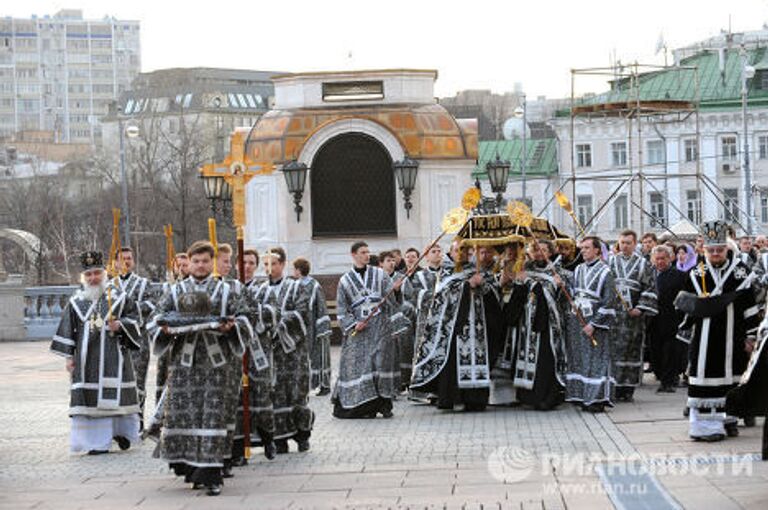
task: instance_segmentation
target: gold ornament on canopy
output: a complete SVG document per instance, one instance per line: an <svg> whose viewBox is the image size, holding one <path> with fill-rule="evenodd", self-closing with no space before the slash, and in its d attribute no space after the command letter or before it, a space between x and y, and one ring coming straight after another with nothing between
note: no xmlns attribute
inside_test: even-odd
<svg viewBox="0 0 768 510"><path fill-rule="evenodd" d="M476 207L480 203L481 197L481 190L475 187L471 187L463 194L462 201L462 208L467 211L470 211Z"/></svg>
<svg viewBox="0 0 768 510"><path fill-rule="evenodd" d="M442 229L445 233L454 234L458 232L466 222L468 218L468 210L462 207L463 208L454 208L447 212L443 218L441 225Z"/></svg>
<svg viewBox="0 0 768 510"><path fill-rule="evenodd" d="M530 227L533 221L533 216L531 210L525 203L518 201L508 203L507 207L507 211L513 223L522 227Z"/></svg>

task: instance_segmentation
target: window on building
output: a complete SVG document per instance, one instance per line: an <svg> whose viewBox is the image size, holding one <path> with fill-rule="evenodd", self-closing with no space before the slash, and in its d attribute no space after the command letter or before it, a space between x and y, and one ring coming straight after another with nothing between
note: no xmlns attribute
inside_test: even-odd
<svg viewBox="0 0 768 510"><path fill-rule="evenodd" d="M761 223L768 223L768 191L762 190L760 196Z"/></svg>
<svg viewBox="0 0 768 510"><path fill-rule="evenodd" d="M763 160L764 159L768 159L768 135L758 135L758 141L759 159Z"/></svg>
<svg viewBox="0 0 768 510"><path fill-rule="evenodd" d="M615 199L614 204L614 229L619 230L628 229L628 200L626 194L622 194Z"/></svg>
<svg viewBox="0 0 768 510"><path fill-rule="evenodd" d="M694 225L698 225L702 222L701 211L701 200L698 190L686 190L686 199L687 217Z"/></svg>
<svg viewBox="0 0 768 510"><path fill-rule="evenodd" d="M112 55L110 54L96 54L92 55L92 63L95 64L111 64L112 62Z"/></svg>
<svg viewBox="0 0 768 510"><path fill-rule="evenodd" d="M112 41L109 39L96 39L98 40L93 40L91 41L91 45L93 49L102 49L106 50L112 48Z"/></svg>
<svg viewBox="0 0 768 510"><path fill-rule="evenodd" d="M84 39L69 38L67 41L67 49L71 51L86 51L88 48L88 41Z"/></svg>
<svg viewBox="0 0 768 510"><path fill-rule="evenodd" d="M656 164L664 164L664 145L662 140L649 140L646 145L647 151L647 163L651 165Z"/></svg>
<svg viewBox="0 0 768 510"><path fill-rule="evenodd" d="M17 68L16 73L17 78L37 78L37 68L29 67L27 68Z"/></svg>
<svg viewBox="0 0 768 510"><path fill-rule="evenodd" d="M94 84L93 87L93 93L98 94L106 94L104 93L113 94L114 89L112 84Z"/></svg>
<svg viewBox="0 0 768 510"><path fill-rule="evenodd" d="M577 167L582 168L587 167L591 167L592 163L591 144L576 144Z"/></svg>
<svg viewBox="0 0 768 510"><path fill-rule="evenodd" d="M738 200L738 188L727 188L723 190L724 194L723 200L724 204L724 217L725 221L739 221Z"/></svg>
<svg viewBox="0 0 768 510"><path fill-rule="evenodd" d="M650 212L654 218L651 221L651 227L659 227L667 224L666 208L663 195L659 192L652 192L649 194Z"/></svg>
<svg viewBox="0 0 768 510"><path fill-rule="evenodd" d="M15 43L15 48L19 50L24 50L28 51L37 49L37 38L23 37L17 37Z"/></svg>
<svg viewBox="0 0 768 510"><path fill-rule="evenodd" d="M35 113L39 112L39 101L36 99L17 99L17 107L20 112L25 113Z"/></svg>
<svg viewBox="0 0 768 510"><path fill-rule="evenodd" d="M579 221L582 226L586 225L588 221L592 218L593 214L593 199L592 195L577 195L577 213Z"/></svg>
<svg viewBox="0 0 768 510"><path fill-rule="evenodd" d="M696 139L684 139L684 162L695 162L698 158L698 144Z"/></svg>
<svg viewBox="0 0 768 510"><path fill-rule="evenodd" d="M738 152L737 144L737 140L736 136L729 135L721 137L721 158L724 160L736 160Z"/></svg>
<svg viewBox="0 0 768 510"><path fill-rule="evenodd" d="M89 68L85 67L84 68L70 67L68 71L70 79L89 79Z"/></svg>
<svg viewBox="0 0 768 510"><path fill-rule="evenodd" d="M17 92L19 95L32 94L36 94L36 95L40 93L40 87L38 83L17 83Z"/></svg>
<svg viewBox="0 0 768 510"><path fill-rule="evenodd" d="M627 162L627 146L626 142L616 142L611 144L612 166L617 167L621 167L626 166Z"/></svg>

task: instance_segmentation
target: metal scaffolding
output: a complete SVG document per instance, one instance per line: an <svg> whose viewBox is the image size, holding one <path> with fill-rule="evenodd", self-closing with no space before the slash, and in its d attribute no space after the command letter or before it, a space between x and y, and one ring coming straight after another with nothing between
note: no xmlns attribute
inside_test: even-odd
<svg viewBox="0 0 768 510"><path fill-rule="evenodd" d="M646 219L669 231L662 218L658 218L646 207L645 192L646 188L660 194L668 206L687 219L678 206L676 197L669 197L669 179L695 178L699 206L702 215L704 205L703 188L711 193L720 204L726 205L722 199L723 192L712 179L702 173L700 123L701 86L698 66L665 66L634 63L634 64L571 70L571 91L569 137L570 151L570 177L560 183L560 190L571 184L571 202L577 207L577 181L619 181L619 185L601 205L584 226L587 232L594 227L608 208L625 189L628 194L628 226L639 232L645 231ZM589 123L597 119L618 119L626 124L626 167L610 176L588 175L577 175L575 127L577 119ZM695 122L696 172L669 174L666 140L659 129L661 125L687 122L692 116ZM647 171L643 148L644 130L650 128L664 141L664 175ZM576 81L583 76L604 76L611 84L611 89L606 93L590 97L576 98ZM660 73L669 73L669 88L647 92L642 90L642 81ZM657 180L663 180L661 189L653 183ZM692 76L693 90L688 82ZM744 229L736 218L734 222ZM738 206L730 205L743 213Z"/></svg>

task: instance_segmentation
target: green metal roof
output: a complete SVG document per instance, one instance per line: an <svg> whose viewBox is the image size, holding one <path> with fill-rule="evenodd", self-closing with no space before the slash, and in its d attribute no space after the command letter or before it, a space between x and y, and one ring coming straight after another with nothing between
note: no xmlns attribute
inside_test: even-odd
<svg viewBox="0 0 768 510"><path fill-rule="evenodd" d="M523 145L522 139L518 139L495 141L479 141L478 163L473 173L473 177L486 178L486 164L490 161L496 159L497 153L500 159L511 161L510 177L521 176ZM544 139L530 139L526 140L527 175L549 175L556 174L558 170L557 153L557 140L552 138Z"/></svg>
<svg viewBox="0 0 768 510"><path fill-rule="evenodd" d="M700 83L700 97L702 109L730 107L740 105L741 97L741 63L740 48L725 50L724 75L720 73L719 56L717 51L707 50L682 60L680 65L698 67ZM671 68L654 72L645 73L640 76L639 99L643 101L665 100L696 101L695 71L691 69ZM766 48L748 49L748 61L758 69L758 75L749 82L749 106L765 106L768 102L768 89L761 89L760 72L768 72L762 69L768 68L768 52ZM576 105L587 105L637 100L637 91L632 91L630 78L622 78L611 83L611 90L591 97L578 100ZM559 114L569 115L568 110Z"/></svg>

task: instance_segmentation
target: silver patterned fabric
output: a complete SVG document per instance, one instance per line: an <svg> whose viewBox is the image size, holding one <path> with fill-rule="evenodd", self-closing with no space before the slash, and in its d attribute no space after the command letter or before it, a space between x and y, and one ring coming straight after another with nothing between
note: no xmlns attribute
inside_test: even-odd
<svg viewBox="0 0 768 510"><path fill-rule="evenodd" d="M308 396L310 388L310 366L308 338L309 306L309 297L296 280L282 279L279 283L263 282L254 293L255 301L272 306L275 310L276 321L274 330L271 335L273 376L272 399L274 410L275 430L274 439L278 440L296 437L298 433L308 434L311 430L314 420L314 414L308 406Z"/></svg>
<svg viewBox="0 0 768 510"><path fill-rule="evenodd" d="M74 360L74 368L71 379L69 416L104 417L122 416L139 412L139 403L135 376L130 352L139 348L138 312L133 301L123 292L110 284L96 303L87 299L79 292L70 299L63 311L61 321L51 343L50 352ZM108 329L109 316L120 321L123 326L111 335Z"/></svg>
<svg viewBox="0 0 768 510"><path fill-rule="evenodd" d="M150 349L149 340L146 330L146 322L155 308L150 298L148 279L141 277L134 273L129 274L113 279L114 284L123 291L134 301L137 310L140 330L140 349L131 352L136 378L142 416L146 397L146 382L150 360Z"/></svg>
<svg viewBox="0 0 768 510"><path fill-rule="evenodd" d="M645 343L647 317L656 315L658 311L656 289L651 265L643 256L634 253L628 257L620 253L612 257L609 266L613 272L616 296L616 318L611 330L611 347L612 371L617 387L636 387L641 383L643 371L643 348ZM633 309L640 311L641 315L634 317L628 313Z"/></svg>
<svg viewBox="0 0 768 510"><path fill-rule="evenodd" d="M323 388L331 389L331 363L330 352L331 322L327 311L326 298L320 283L312 277L307 276L298 281L303 293L309 297L307 331L307 341L309 345L311 374L310 389Z"/></svg>
<svg viewBox="0 0 768 510"><path fill-rule="evenodd" d="M220 468L231 454L241 370L241 357L246 347L262 354L256 357L264 364L263 350L251 334L250 324L241 307L241 303L227 283L210 277L200 281L190 277L171 286L160 302L148 326L156 354L168 356L169 374L162 411L163 425L158 454L172 464L182 464L197 468ZM235 327L225 334L216 330L205 330L186 334L166 335L157 324L158 318L170 311L179 312L186 295L192 293L206 293L210 300L211 311L221 316L236 319Z"/></svg>
<svg viewBox="0 0 768 510"><path fill-rule="evenodd" d="M395 304L390 322L392 326L393 346L394 350L393 361L394 384L398 389L409 382L410 378L414 346L413 339L415 320L415 309L413 303L414 290L410 280L405 274L397 271L388 276L393 285L398 281L402 280L401 289L393 293Z"/></svg>
<svg viewBox="0 0 768 510"><path fill-rule="evenodd" d="M474 269L468 269L443 278L431 301L430 317L425 325L423 336L418 340L410 388L420 391L436 391L437 380L446 367L451 356L451 350L455 350L455 364L457 389L486 389L490 387L490 366L485 320L484 295L492 290L487 280L478 289L470 289L468 280L474 273ZM466 305L463 310L461 306L463 299Z"/></svg>
<svg viewBox="0 0 768 510"><path fill-rule="evenodd" d="M258 285L247 285L242 288L242 299L246 314L250 322L254 336L263 352L264 362L259 362L260 354L249 352L248 359L248 397L250 421L250 443L256 446L263 445L273 439L275 430L274 408L272 399L273 383L275 377L273 363L273 338L277 331L278 315L275 299L265 302L258 301L256 296L258 289ZM236 448L242 448L244 436L244 422L243 391L242 386L238 398L234 437L237 443ZM238 457L243 457L243 451L232 452Z"/></svg>
<svg viewBox="0 0 768 510"><path fill-rule="evenodd" d="M585 321L594 327L593 337L597 345L593 345L592 341L582 330L582 326L575 313L570 313L567 326L569 342L567 353L569 365L566 375L566 401L581 403L585 405L598 404L613 405L615 380L611 371L610 330L615 320L615 293L613 289L614 281L609 267L600 260L579 264L574 271L572 290L574 306L578 308Z"/></svg>
<svg viewBox="0 0 768 510"><path fill-rule="evenodd" d="M394 342L391 319L396 305L393 299L386 302L374 313L376 307L391 288L391 280L381 269L367 266L363 275L351 269L341 277L337 291L338 320L343 334L338 379L333 390L332 401L343 409L348 410L354 409L381 398L390 399L395 395ZM353 335L356 324L374 314L365 329Z"/></svg>
<svg viewBox="0 0 768 510"><path fill-rule="evenodd" d="M563 313L567 308L567 301L552 274L553 270L563 282L568 282L568 275L561 269L556 269L552 266L531 263L526 266L527 278L513 288L513 294L507 302L504 311L515 319L515 308L519 307L517 320L511 324L518 339L515 351L516 355L513 382L516 388L531 392L547 409L558 402L560 392L565 386L565 373L567 364L565 326L565 317Z"/></svg>
<svg viewBox="0 0 768 510"><path fill-rule="evenodd" d="M414 333L414 356L415 356L419 340L423 337L426 326L430 320L432 315L434 297L441 282L451 274L451 269L442 266L438 268L428 267L421 271L417 272L414 276L413 282L416 322Z"/></svg>

